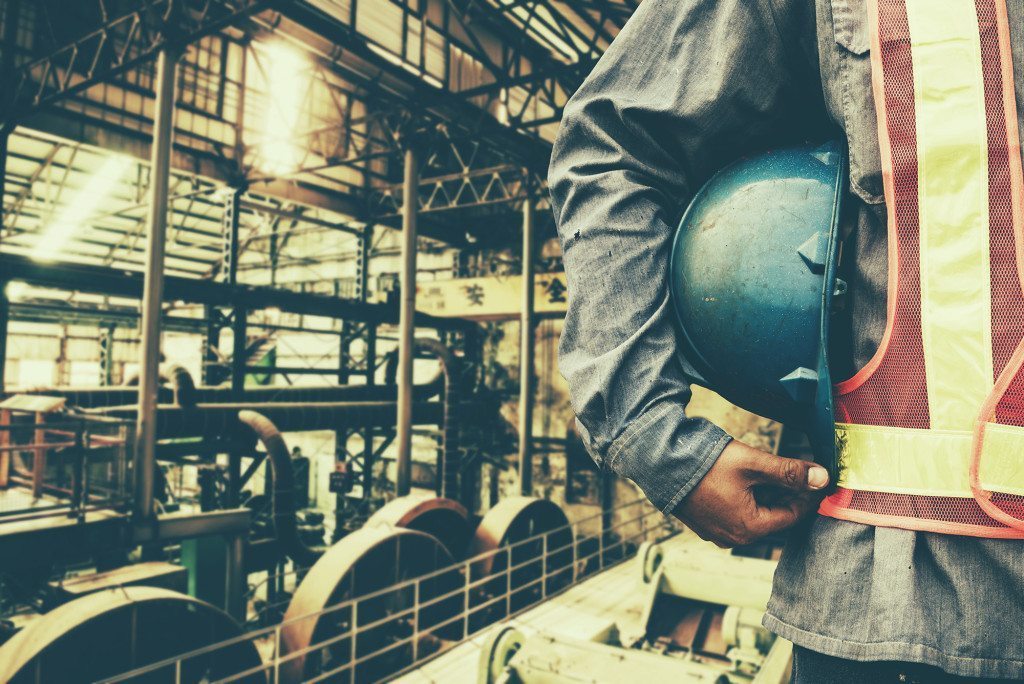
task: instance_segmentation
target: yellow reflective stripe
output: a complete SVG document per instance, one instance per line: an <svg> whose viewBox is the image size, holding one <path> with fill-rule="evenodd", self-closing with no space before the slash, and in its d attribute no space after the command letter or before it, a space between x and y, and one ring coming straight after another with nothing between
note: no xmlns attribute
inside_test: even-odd
<svg viewBox="0 0 1024 684"><path fill-rule="evenodd" d="M837 443L839 447L840 467L839 485L847 489L931 496L973 498L968 475L973 433L969 431L927 430L844 424L837 424ZM988 491L1024 495L1024 460L1019 457L1024 449L1024 427L1008 426L988 423L979 473L982 485Z"/></svg>
<svg viewBox="0 0 1024 684"><path fill-rule="evenodd" d="M982 487L988 491L1024 496L1024 434L1024 427L986 423L985 428L982 455L979 464L979 476Z"/></svg>
<svg viewBox="0 0 1024 684"><path fill-rule="evenodd" d="M994 385L991 352L991 305L989 263L987 127L979 31L974 0L906 0L913 63L918 152L922 333L931 423L934 430L971 430L979 408ZM945 478L949 485L966 477L966 468ZM933 467L933 478L940 474Z"/></svg>

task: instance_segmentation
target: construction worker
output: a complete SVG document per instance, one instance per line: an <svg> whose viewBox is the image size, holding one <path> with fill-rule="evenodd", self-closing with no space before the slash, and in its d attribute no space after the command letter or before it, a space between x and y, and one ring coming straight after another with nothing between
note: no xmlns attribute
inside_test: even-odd
<svg viewBox="0 0 1024 684"><path fill-rule="evenodd" d="M1017 256L1024 214L1019 142L1024 86L1024 0L644 0L565 109L548 180L568 279L569 306L561 341L560 368L569 383L580 434L595 460L638 485L656 507L681 519L702 537L724 546L740 545L797 524L779 564L764 625L795 644L795 682L900 682L1024 680L1024 531L1024 474L1016 471L1024 446L1020 433L1024 388L1024 307ZM686 416L691 383L702 374L681 356L666 267L678 218L699 187L735 159L777 147L842 139L848 151L841 276L847 284L848 345L832 358L839 470L773 456L740 443L706 420Z"/></svg>

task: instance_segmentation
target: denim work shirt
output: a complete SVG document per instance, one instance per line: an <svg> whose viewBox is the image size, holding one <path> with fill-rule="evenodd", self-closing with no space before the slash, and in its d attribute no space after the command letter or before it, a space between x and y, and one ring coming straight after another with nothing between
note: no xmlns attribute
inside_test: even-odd
<svg viewBox="0 0 1024 684"><path fill-rule="evenodd" d="M833 376L843 378L872 357L885 329L887 273L886 216L871 78L867 0L645 0L565 109L548 179L568 277L569 305L560 346L560 369L568 381L581 435L597 463L635 482L662 511L670 514L707 472L730 439L717 425L684 415L694 371L679 360L667 287L667 265L676 219L695 191L717 170L736 158L762 149L845 134L850 152L850 215L844 226L844 278L849 282L852 349ZM765 625L804 648L847 659L922 662L965 677L1024 678L1024 546L1020 541L988 540L873 527L818 516L788 544L779 566ZM1018 113L1023 113L1024 0L1008 0Z"/></svg>

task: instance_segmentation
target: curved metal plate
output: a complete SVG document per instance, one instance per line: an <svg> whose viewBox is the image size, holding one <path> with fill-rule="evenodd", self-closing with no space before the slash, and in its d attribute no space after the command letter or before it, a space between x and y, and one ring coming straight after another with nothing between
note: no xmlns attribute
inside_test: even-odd
<svg viewBox="0 0 1024 684"><path fill-rule="evenodd" d="M33 621L0 648L0 681L12 683L94 681L123 674L134 669L243 635L242 627L225 612L207 603L174 591L150 587L125 587L91 594L62 605ZM253 643L245 640L182 662L181 681L212 681L260 666L261 659ZM236 681L259 683L265 677L259 673ZM166 674L173 678L173 667Z"/></svg>
<svg viewBox="0 0 1024 684"><path fill-rule="evenodd" d="M503 500L486 514L475 532L468 554L469 559L480 558L471 562L471 575L474 580L494 577L481 583L471 601L471 607L482 606L476 611L470 611L470 629L475 630L518 610L567 585L572 579L572 566L575 553L573 532L567 517L560 507L548 500L531 497L516 496ZM495 602L493 598L506 593L509 600Z"/></svg>
<svg viewBox="0 0 1024 684"><path fill-rule="evenodd" d="M374 526L382 524L415 530L429 534L438 539L453 556L459 556L464 552L470 536L469 516L467 510L458 502L448 498L417 495L410 495L394 499L374 513L367 521L366 526Z"/></svg>
<svg viewBox="0 0 1024 684"><path fill-rule="evenodd" d="M569 520L561 508L549 500L534 497L516 496L503 500L487 512L476 530L467 555L469 559L505 546L514 546L513 556L529 555L529 549L540 549L532 554L539 555L544 543L542 538L524 543L532 538L564 528L564 535L571 543L572 535ZM481 559L474 567L479 566L486 575L501 554L497 554ZM549 550L559 550L553 546ZM554 541L549 538L548 543ZM559 543L558 548L564 545Z"/></svg>
<svg viewBox="0 0 1024 684"><path fill-rule="evenodd" d="M411 662L412 644L393 648L379 657L367 657L412 634L411 624L415 615L420 633L428 635L421 642L430 641L431 627L438 626L433 640L463 633L461 621L450 619L461 610L461 592L423 608L416 605L417 591L411 586L388 591L395 585L451 565L452 556L436 538L422 532L380 525L365 527L349 535L331 547L309 571L298 587L286 612L281 631L282 664L281 671L283 682L300 682L329 670L344 667L354 653L357 659L367 658L358 665L354 680L378 681ZM457 589L465 580L458 567L450 571L432 576L421 583L417 598L421 604ZM357 628L375 622L374 627L358 634L354 649L350 632L354 623ZM420 654L426 653L430 643L416 644ZM352 604L347 601L367 597ZM336 610L323 612L334 605Z"/></svg>

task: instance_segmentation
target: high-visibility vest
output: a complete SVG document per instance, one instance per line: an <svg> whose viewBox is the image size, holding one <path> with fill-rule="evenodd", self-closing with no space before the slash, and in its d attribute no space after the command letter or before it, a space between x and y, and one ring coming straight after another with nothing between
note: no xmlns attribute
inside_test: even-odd
<svg viewBox="0 0 1024 684"><path fill-rule="evenodd" d="M1006 0L868 0L872 71L888 217L889 277L887 327L876 355L854 377L836 386L836 436L840 473L837 491L822 503L821 514L873 525L992 538L1024 538L1024 297L1021 278L1024 273L1024 192Z"/></svg>

